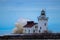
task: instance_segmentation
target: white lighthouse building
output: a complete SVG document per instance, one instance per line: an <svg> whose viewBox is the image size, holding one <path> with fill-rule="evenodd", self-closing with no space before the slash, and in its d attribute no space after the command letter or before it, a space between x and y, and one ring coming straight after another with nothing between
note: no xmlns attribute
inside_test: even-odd
<svg viewBox="0 0 60 40"><path fill-rule="evenodd" d="M46 17L45 10L43 10L42 9L41 14L38 18L38 29L40 32L44 32L47 31L47 27L48 17Z"/></svg>
<svg viewBox="0 0 60 40"><path fill-rule="evenodd" d="M34 21L27 21L27 23L23 28L23 33L45 33L43 32L47 31L47 26L48 22L47 24L48 20L48 17L46 17L45 10L42 10L40 16L38 18L38 23L34 23Z"/></svg>

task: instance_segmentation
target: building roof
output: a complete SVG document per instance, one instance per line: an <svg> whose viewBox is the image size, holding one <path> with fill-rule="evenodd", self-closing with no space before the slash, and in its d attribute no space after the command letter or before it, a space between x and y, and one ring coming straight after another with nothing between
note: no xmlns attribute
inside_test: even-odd
<svg viewBox="0 0 60 40"><path fill-rule="evenodd" d="M38 24L33 22L35 21L27 21L27 24L23 27L33 27L33 25Z"/></svg>

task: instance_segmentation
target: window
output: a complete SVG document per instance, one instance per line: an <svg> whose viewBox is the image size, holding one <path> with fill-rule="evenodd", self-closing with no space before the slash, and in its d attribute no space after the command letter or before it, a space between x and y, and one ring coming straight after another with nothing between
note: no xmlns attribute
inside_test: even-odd
<svg viewBox="0 0 60 40"><path fill-rule="evenodd" d="M42 29L41 26L40 29Z"/></svg>
<svg viewBox="0 0 60 40"><path fill-rule="evenodd" d="M39 32L40 34L40 29Z"/></svg>
<svg viewBox="0 0 60 40"><path fill-rule="evenodd" d="M26 31L26 30L25 29L25 31Z"/></svg>
<svg viewBox="0 0 60 40"><path fill-rule="evenodd" d="M46 26L46 22L44 25Z"/></svg>
<svg viewBox="0 0 60 40"><path fill-rule="evenodd" d="M33 30L33 33L35 33L35 30Z"/></svg>
<svg viewBox="0 0 60 40"><path fill-rule="evenodd" d="M26 30L25 31L26 33Z"/></svg>
<svg viewBox="0 0 60 40"><path fill-rule="evenodd" d="M38 26L35 26L35 28L38 28Z"/></svg>
<svg viewBox="0 0 60 40"><path fill-rule="evenodd" d="M30 34L30 29L29 32Z"/></svg>
<svg viewBox="0 0 60 40"><path fill-rule="evenodd" d="M44 11L43 13L42 11L42 15L45 15Z"/></svg>

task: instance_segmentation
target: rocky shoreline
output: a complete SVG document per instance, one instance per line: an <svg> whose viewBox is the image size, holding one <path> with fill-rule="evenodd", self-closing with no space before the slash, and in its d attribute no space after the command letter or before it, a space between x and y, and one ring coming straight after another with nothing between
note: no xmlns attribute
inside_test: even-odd
<svg viewBox="0 0 60 40"><path fill-rule="evenodd" d="M22 34L16 35L8 35L0 36L0 39L60 39L60 33L42 33L38 34L26 34L20 35Z"/></svg>

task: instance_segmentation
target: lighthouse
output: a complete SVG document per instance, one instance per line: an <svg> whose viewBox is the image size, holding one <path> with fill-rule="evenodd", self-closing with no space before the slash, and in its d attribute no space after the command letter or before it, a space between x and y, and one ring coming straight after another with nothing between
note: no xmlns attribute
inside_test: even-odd
<svg viewBox="0 0 60 40"><path fill-rule="evenodd" d="M48 17L46 17L45 10L43 8L40 15L38 18L38 33L42 33L46 31L47 31L47 27L48 21Z"/></svg>
<svg viewBox="0 0 60 40"><path fill-rule="evenodd" d="M46 18L45 10L42 10L40 16L38 18L38 23L36 23L33 21L27 21L27 23L23 28L23 33L45 33L47 30L48 18L47 16Z"/></svg>

